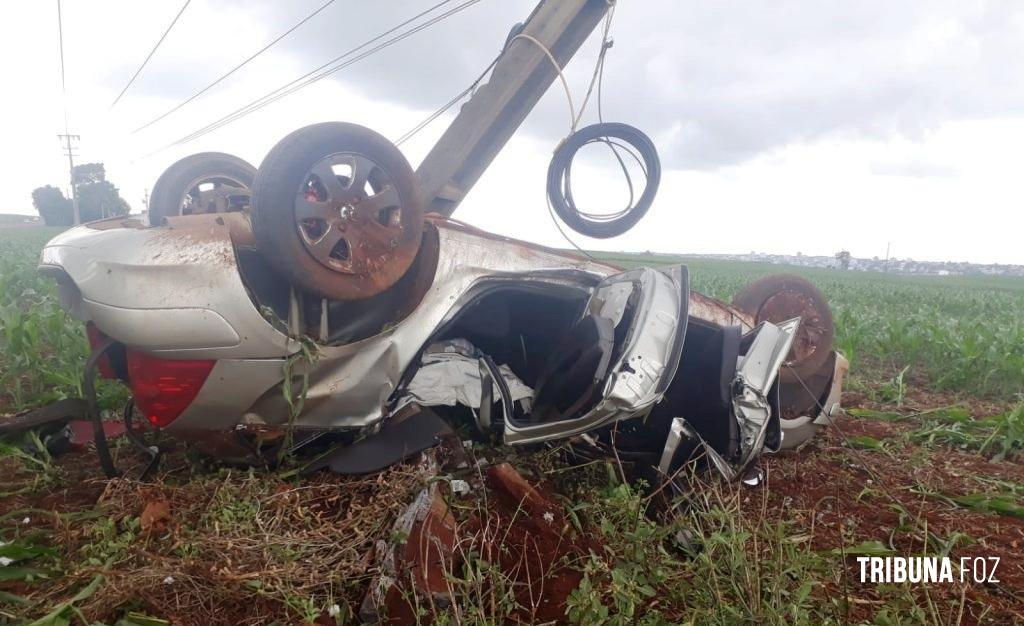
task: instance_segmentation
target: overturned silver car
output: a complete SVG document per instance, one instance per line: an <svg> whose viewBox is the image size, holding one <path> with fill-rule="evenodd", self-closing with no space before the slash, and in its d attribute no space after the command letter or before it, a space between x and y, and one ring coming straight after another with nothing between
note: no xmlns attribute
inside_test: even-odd
<svg viewBox="0 0 1024 626"><path fill-rule="evenodd" d="M154 185L148 220L114 218L74 228L53 239L43 250L39 269L58 280L65 309L88 325L94 351L87 370L124 381L132 390L133 408L155 427L199 442L219 457L250 457L327 438L342 439L380 466L431 444L442 429L461 421L481 436L516 446L576 437L599 446L615 433L616 448L631 447L666 474L700 448L727 475L743 476L761 453L796 446L809 439L837 408L845 360L834 352L832 317L822 295L804 279L785 275L754 282L729 305L692 291L685 266L625 270L600 260L487 234L449 217L612 4L603 0L540 2L524 23L513 26L502 49L438 142L415 171L391 141L362 126L339 122L309 125L282 138L256 168L229 154L204 152L174 163ZM553 156L546 181L549 203L563 223L588 237L611 238L635 225L652 205L660 179L660 162L653 141L631 125L603 121L577 130L581 110ZM590 144L612 152L618 162L634 161L646 179L626 208L608 216L580 210L573 199L570 171L577 152Z"/></svg>
<svg viewBox="0 0 1024 626"><path fill-rule="evenodd" d="M77 227L55 238L43 250L40 269L58 280L63 304L71 314L89 325L94 344L109 343L100 369L130 386L136 409L154 426L204 444L216 455L235 457L256 453L288 428L300 443L331 432L371 435L392 420L417 420L418 407L454 405L443 414L472 422L481 434L497 434L505 444L529 444L601 431L628 419L649 432L667 472L676 461L682 422L689 436L738 469L764 452L799 445L837 408L845 361L829 348L825 355L784 305L807 302L798 279L781 279L758 307L744 311L690 290L685 266L623 270L605 263L496 236L441 217L426 220L423 243L408 273L373 299L339 302L299 293L270 269L254 245L248 218L243 212L176 217L157 227L117 218ZM779 379L811 363L816 367L795 385ZM316 344L313 359L295 359L310 338ZM309 382L299 411L282 387L297 396L305 381Z"/></svg>

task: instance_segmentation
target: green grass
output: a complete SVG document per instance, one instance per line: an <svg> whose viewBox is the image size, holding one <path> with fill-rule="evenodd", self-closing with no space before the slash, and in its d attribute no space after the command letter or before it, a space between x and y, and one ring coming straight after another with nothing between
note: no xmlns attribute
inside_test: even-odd
<svg viewBox="0 0 1024 626"><path fill-rule="evenodd" d="M54 228L0 230L0 351L4 356L0 364L0 410L15 410L47 403L64 397L81 395L81 373L89 351L83 325L69 318L59 306L55 281L40 276L36 269L42 245L61 230Z"/></svg>

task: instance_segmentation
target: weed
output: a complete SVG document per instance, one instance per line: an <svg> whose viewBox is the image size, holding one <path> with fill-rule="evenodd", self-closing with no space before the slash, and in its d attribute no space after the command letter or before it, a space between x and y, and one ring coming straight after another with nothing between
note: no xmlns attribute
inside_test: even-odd
<svg viewBox="0 0 1024 626"><path fill-rule="evenodd" d="M905 379L906 374L910 368L909 364L902 369L889 381L879 387L878 394L882 401L895 404L897 408L901 408L907 391L907 383Z"/></svg>

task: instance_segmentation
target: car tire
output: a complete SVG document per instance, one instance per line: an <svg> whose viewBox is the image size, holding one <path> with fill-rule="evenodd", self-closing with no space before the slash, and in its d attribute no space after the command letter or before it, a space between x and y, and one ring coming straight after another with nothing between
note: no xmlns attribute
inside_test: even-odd
<svg viewBox="0 0 1024 626"><path fill-rule="evenodd" d="M419 248L423 230L423 203L419 180L400 150L382 135L358 125L338 121L307 126L288 135L272 148L262 163L253 186L252 221L258 248L273 268L294 285L308 292L333 300L357 300L372 297L393 285L411 267ZM332 236L331 246L344 244L344 254L335 255L335 249L320 250L306 228L310 220L322 220L320 241ZM393 199L391 209L398 214L376 224L375 201L384 195L385 189ZM353 158L350 178L336 173L334 160ZM303 218L298 206L322 208L316 218ZM314 169L334 178L328 186ZM368 163L369 172L356 171L357 163ZM357 192L362 194L362 204L350 198ZM317 190L339 196L327 195L321 200ZM359 190L356 182L367 181Z"/></svg>
<svg viewBox="0 0 1024 626"><path fill-rule="evenodd" d="M819 411L817 395L832 377L826 375L822 381L823 370L833 367L834 324L830 308L823 294L810 282L800 276L781 274L768 276L751 283L735 296L732 305L753 318L756 323L767 321L778 323L799 315L802 319L794 347L779 375L782 410L780 425L783 435L781 448L787 450L799 447L814 437L821 426L813 422Z"/></svg>
<svg viewBox="0 0 1024 626"><path fill-rule="evenodd" d="M755 323L768 322L779 323L798 316L802 318L794 345L780 373L780 380L784 383L798 383L809 379L828 363L833 349L835 332L832 314L825 298L818 288L804 278L794 275L781 274L764 277L748 285L733 298L733 306L754 318Z"/></svg>
<svg viewBox="0 0 1024 626"><path fill-rule="evenodd" d="M251 196L251 190L257 169L244 160L230 154L215 152L193 154L178 161L165 170L154 185L148 204L150 225L161 225L167 217L182 215L186 195L205 181L240 189L239 196ZM197 212L221 212L207 209Z"/></svg>

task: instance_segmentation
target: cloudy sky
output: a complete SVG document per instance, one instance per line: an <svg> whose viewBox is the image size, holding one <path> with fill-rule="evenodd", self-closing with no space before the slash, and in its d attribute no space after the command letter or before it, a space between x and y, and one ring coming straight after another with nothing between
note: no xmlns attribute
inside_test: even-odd
<svg viewBox="0 0 1024 626"><path fill-rule="evenodd" d="M596 242L575 235L578 244L597 248L701 253L748 252L827 254L848 248L856 257L884 256L888 243L898 258L1024 263L1021 168L1024 139L1024 2L975 0L827 1L619 0L605 75L604 118L637 125L656 141L665 169L658 198L646 219L621 238ZM527 16L532 0L484 0L374 56L193 142L164 147L434 4L438 0L337 0L303 27L211 91L141 133L132 130L163 113L253 53L327 0L193 0L136 82L113 109L110 104L182 5L182 0L63 0L68 115L71 131L81 135L80 160L105 162L110 177L135 209L162 170L188 153L211 150L232 152L256 164L285 133L311 123L336 119L361 123L395 139L469 84L498 51L511 25ZM0 39L5 87L0 106L0 212L32 213L30 191L41 184L67 185L66 163L55 135L64 127L55 0L38 0L7 5ZM458 210L455 217L504 234L565 247L544 206L544 179L550 153L569 128L565 95L556 84ZM613 165L594 153L573 178L585 201L608 208L626 193ZM596 58L600 35L595 33L569 66L567 75L577 103L581 100ZM413 166L419 163L451 118L439 120L402 147Z"/></svg>

